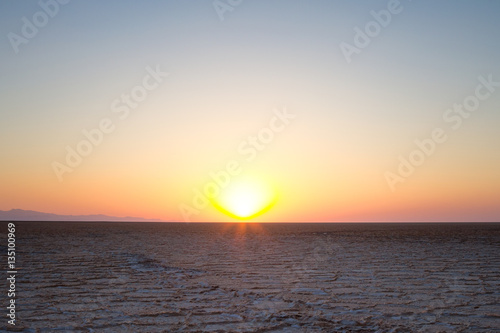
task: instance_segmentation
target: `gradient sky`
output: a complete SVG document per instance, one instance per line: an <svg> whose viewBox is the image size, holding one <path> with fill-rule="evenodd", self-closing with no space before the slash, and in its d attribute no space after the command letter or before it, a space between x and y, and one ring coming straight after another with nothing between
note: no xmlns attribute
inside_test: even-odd
<svg viewBox="0 0 500 333"><path fill-rule="evenodd" d="M397 221L500 220L500 86L495 89L457 129L443 119L446 110L474 95L481 76L500 83L500 1L401 1L390 22L347 62L340 46L342 42L354 45L355 27L362 29L375 18L369 12L387 9L391 1L337 1L245 0L224 13L221 20L211 1L74 1L59 6L58 11L15 51L11 33L23 37L24 16L30 23L41 9L38 1L0 1L0 120L0 211L17 208L64 214L99 214L182 220L179 205L192 205L194 189L202 189L211 179L209 173L224 169L229 161L239 161L243 172L235 178L251 176L275 187L278 197L274 207L254 221ZM393 191L386 180L386 172L398 173L399 156L407 158L417 147L414 141L430 138L434 128L442 128L447 139ZM114 127L71 173L65 173L59 182L52 163L65 164L67 146L74 148L85 138L81 130L98 128L101 120L109 117ZM285 110L296 116L250 163L237 149L242 142L268 126L276 110ZM170 73L124 120L113 110L111 104L143 82L148 67ZM210 205L191 217L192 221L233 221Z"/></svg>

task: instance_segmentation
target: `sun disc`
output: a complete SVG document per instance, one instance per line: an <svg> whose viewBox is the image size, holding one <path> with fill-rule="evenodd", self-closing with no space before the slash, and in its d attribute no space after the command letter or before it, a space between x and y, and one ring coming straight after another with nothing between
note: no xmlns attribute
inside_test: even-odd
<svg viewBox="0 0 500 333"><path fill-rule="evenodd" d="M260 181L250 179L245 180L233 181L221 194L214 204L217 209L225 214L235 218L245 220L253 218L266 212L273 206L275 199L275 191L269 186Z"/></svg>

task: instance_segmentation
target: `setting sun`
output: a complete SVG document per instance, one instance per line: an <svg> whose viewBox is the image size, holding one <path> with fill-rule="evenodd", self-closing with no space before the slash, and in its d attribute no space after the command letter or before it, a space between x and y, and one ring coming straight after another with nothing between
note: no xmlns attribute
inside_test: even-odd
<svg viewBox="0 0 500 333"><path fill-rule="evenodd" d="M263 183L262 181L253 179L245 179L243 180L235 180L221 194L213 203L216 208L221 212L234 218L245 220L249 220L266 212L275 204L276 198L276 191L269 186Z"/></svg>

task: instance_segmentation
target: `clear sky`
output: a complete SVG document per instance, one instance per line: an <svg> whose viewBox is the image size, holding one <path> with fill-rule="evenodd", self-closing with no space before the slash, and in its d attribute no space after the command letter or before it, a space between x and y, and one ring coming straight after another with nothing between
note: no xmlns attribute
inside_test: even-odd
<svg viewBox="0 0 500 333"><path fill-rule="evenodd" d="M254 221L397 221L500 220L500 1L333 1L325 0L117 1L29 1L7 0L0 2L0 157L0 211L17 208L64 214L100 214L181 220L188 214L191 221L233 221L216 208L233 185L244 181L268 188L263 205L274 204ZM203 202L208 190L216 204Z"/></svg>

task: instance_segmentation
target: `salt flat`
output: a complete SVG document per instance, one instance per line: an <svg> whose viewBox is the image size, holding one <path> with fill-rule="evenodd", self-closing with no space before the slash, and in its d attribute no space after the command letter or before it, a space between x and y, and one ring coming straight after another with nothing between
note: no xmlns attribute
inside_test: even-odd
<svg viewBox="0 0 500 333"><path fill-rule="evenodd" d="M78 331L101 332L413 332L500 332L500 224L240 224L16 222L18 277L17 312L19 320L16 330L26 332ZM1 223L2 238L6 240L6 223Z"/></svg>

